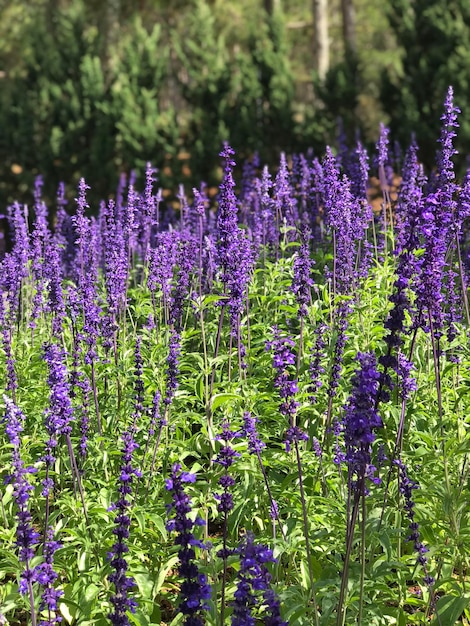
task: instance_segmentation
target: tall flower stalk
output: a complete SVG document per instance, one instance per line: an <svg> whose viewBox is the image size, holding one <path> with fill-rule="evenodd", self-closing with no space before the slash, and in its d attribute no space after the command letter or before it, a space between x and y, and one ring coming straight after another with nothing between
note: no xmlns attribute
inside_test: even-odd
<svg viewBox="0 0 470 626"><path fill-rule="evenodd" d="M196 557L195 547L205 548L204 544L194 536L193 528L204 525L204 521L198 516L193 520L190 516L192 509L191 501L184 488L184 483L193 483L197 480L195 474L183 471L180 464L174 464L170 476L166 481L166 489L172 494L172 503L168 505L168 511L171 517L167 524L167 529L171 532L176 531L175 545L179 546L178 552L179 562L178 573L182 580L180 588L180 594L178 609L184 616L184 625L189 626L204 626L204 613L209 607L207 602L211 597L212 590L205 575L201 573L195 561Z"/></svg>
<svg viewBox="0 0 470 626"><path fill-rule="evenodd" d="M363 516L362 523L365 524L365 498L367 494L367 482L379 483L379 479L375 475L376 468L372 462L372 444L376 437L375 431L384 425L377 411L376 400L379 389L380 374L377 370L376 356L371 353L359 353L357 357L359 367L352 379L353 390L346 406L342 423L345 446L345 459L348 470L348 489L346 539L346 549L337 614L337 626L343 626L345 622L345 597L347 586L349 565L355 528L361 501ZM362 538L362 563L364 568L364 532ZM359 615L362 611L362 589Z"/></svg>
<svg viewBox="0 0 470 626"><path fill-rule="evenodd" d="M232 489L235 484L235 479L231 476L229 471L235 460L240 454L236 452L231 443L235 438L240 437L240 433L231 430L228 421L224 421L222 425L222 432L216 438L223 443L216 457L215 462L223 467L223 474L219 479L218 484L222 489L222 493L216 493L215 496L218 503L217 508L218 512L222 514L222 533L223 545L222 549L218 552L218 556L222 558L223 565L220 611L220 626L224 626L225 616L225 600L227 576L227 560L232 552L228 547L228 516L234 507Z"/></svg>
<svg viewBox="0 0 470 626"><path fill-rule="evenodd" d="M27 476L35 472L35 467L25 466L20 454L21 442L21 434L24 429L25 417L21 410L8 397L4 396L6 411L4 419L6 433L10 443L13 447L12 459L13 471L9 478L14 487L13 495L17 506L17 518L18 522L16 534L16 545L19 550L19 560L25 566L20 578L19 590L21 594L28 596L30 607L32 626L36 626L37 622L34 599L33 584L35 580L35 569L31 567L31 562L35 554L40 535L33 527L33 520L29 508L28 503L33 486L29 483Z"/></svg>
<svg viewBox="0 0 470 626"><path fill-rule="evenodd" d="M295 365L296 359L293 349L296 345L290 337L282 337L278 328L274 326L273 331L274 339L266 343L266 348L273 350L273 366L275 370L275 376L274 385L278 390L281 400L279 408L280 412L288 421L288 426L285 436L285 444L287 453L294 447L296 461L302 512L304 536L306 545L306 556L310 580L312 599L314 607L314 621L316 626L320 623L316 603L312 559L309 536L309 525L300 453L299 442L308 440L308 435L296 423L296 414L299 404L295 398L298 391L298 381L289 374L289 367Z"/></svg>
<svg viewBox="0 0 470 626"><path fill-rule="evenodd" d="M122 436L121 468L118 488L119 498L117 502L111 506L111 510L117 511L115 518L113 533L117 538L109 554L110 564L114 571L108 576L108 580L114 584L114 592L110 599L113 609L109 616L111 623L115 626L131 626L127 613L128 611L135 612L137 605L136 601L129 596L129 591L136 586L134 579L127 575L128 567L126 556L129 550L126 541L129 537L130 525L131 520L129 514L131 503L130 499L134 478L139 478L142 474L133 466L133 452L139 446L135 443L133 429L125 431Z"/></svg>

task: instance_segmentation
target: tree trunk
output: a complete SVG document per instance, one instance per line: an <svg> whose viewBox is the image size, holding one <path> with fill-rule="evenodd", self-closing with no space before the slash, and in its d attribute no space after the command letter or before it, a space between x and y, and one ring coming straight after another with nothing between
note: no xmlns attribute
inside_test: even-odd
<svg viewBox="0 0 470 626"><path fill-rule="evenodd" d="M342 19L343 31L343 38L346 55L347 53L356 53L355 19L354 0L341 0Z"/></svg>
<svg viewBox="0 0 470 626"><path fill-rule="evenodd" d="M328 25L328 0L313 0L313 21L314 33L313 37L314 57L314 66L320 79L324 79L329 68L329 48Z"/></svg>
<svg viewBox="0 0 470 626"><path fill-rule="evenodd" d="M271 16L279 9L280 9L280 0L263 0L263 2L264 8L268 15Z"/></svg>

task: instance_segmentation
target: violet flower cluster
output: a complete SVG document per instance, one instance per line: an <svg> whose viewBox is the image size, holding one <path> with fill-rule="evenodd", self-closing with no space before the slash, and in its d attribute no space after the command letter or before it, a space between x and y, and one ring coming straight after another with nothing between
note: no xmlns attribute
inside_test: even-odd
<svg viewBox="0 0 470 626"><path fill-rule="evenodd" d="M336 395L341 375L343 355L347 339L346 331L347 331L349 324L348 315L351 309L349 302L342 302L338 305L336 327L337 335L334 349L333 360L329 378L328 395L330 399L334 398Z"/></svg>
<svg viewBox="0 0 470 626"><path fill-rule="evenodd" d="M220 188L220 194L217 218L217 257L221 281L224 287L224 292L228 297L228 301L221 300L221 306L227 304L230 320L230 330L232 338L237 339L241 366L245 367L244 357L245 350L240 337L240 319L243 312L247 285L253 263L253 256L250 242L243 231L239 229L237 220L238 210L238 205L234 190L233 169L235 165L233 158L234 152L226 143L220 155L224 160L224 176Z"/></svg>
<svg viewBox="0 0 470 626"><path fill-rule="evenodd" d="M296 357L293 351L295 344L294 340L290 337L282 337L280 333L279 328L276 326L272 329L274 337L272 341L266 342L266 350L273 350L273 367L275 370L275 375L274 386L279 390L279 394L282 399L280 407L280 412L288 418L289 425L293 425L294 417L296 413L299 403L295 401L295 396L298 391L298 387L297 380L291 378L287 368L296 364Z"/></svg>
<svg viewBox="0 0 470 626"><path fill-rule="evenodd" d="M311 272L314 262L310 256L310 229L304 224L301 231L301 244L294 261L294 274L291 288L294 294L298 308L298 316L301 318L306 317L308 313L308 309L311 299L311 288L313 284L313 280L311 276Z"/></svg>
<svg viewBox="0 0 470 626"><path fill-rule="evenodd" d="M401 460L397 459L393 462L398 468L400 481L399 486L400 492L403 496L405 501L404 506L409 522L409 529L412 533L407 537L406 541L413 542L414 551L418 554L417 563L422 566L424 573L424 583L430 588L435 582L433 577L429 575L428 568L428 560L425 555L430 550L422 543L418 524L415 520L415 503L413 500L413 491L420 487L417 482L409 478L406 466Z"/></svg>
<svg viewBox="0 0 470 626"><path fill-rule="evenodd" d="M365 478L376 483L380 481L373 475L376 469L371 460L371 446L376 437L375 431L384 425L377 411L376 402L379 386L380 375L377 369L376 359L374 353L359 353L356 358L360 366L353 376L352 381L353 390L344 411L343 423L345 447L345 459L348 465L350 483L353 489L359 488L365 494Z"/></svg>
<svg viewBox="0 0 470 626"><path fill-rule="evenodd" d="M43 482L43 495L48 496L54 485L53 481L48 474L48 470L55 464L55 451L60 436L70 437L72 429L71 423L73 416L73 410L70 395L70 388L65 360L64 351L54 344L44 346L44 359L47 363L49 372L47 381L50 389L49 406L45 412L45 423L49 438L46 445L46 452L42 459L46 463L47 473L46 478Z"/></svg>
<svg viewBox="0 0 470 626"><path fill-rule="evenodd" d="M97 288L98 282L97 253L95 244L96 237L89 220L84 213L88 207L85 191L89 188L82 178L79 184L79 194L77 200L77 212L73 219L75 228L77 252L75 262L75 277L78 285L83 317L83 330L82 337L87 349L85 355L85 363L93 365L98 357L96 348L101 329L100 310Z"/></svg>
<svg viewBox="0 0 470 626"><path fill-rule="evenodd" d="M195 562L196 555L195 546L204 549L206 546L194 536L193 530L195 526L204 526L204 522L199 516L193 521L190 516L192 510L190 497L185 493L184 483L193 483L197 480L195 475L181 470L181 465L177 463L173 465L170 477L166 481L166 489L172 494L172 502L168 507L168 512L172 517L167 524L167 529L171 532L176 531L175 544L179 546L178 554L179 560L178 572L182 580L180 589L179 610L185 617L183 624L187 626L204 626L204 620L202 612L208 610L208 601L211 597L212 590L205 575L200 572Z"/></svg>
<svg viewBox="0 0 470 626"><path fill-rule="evenodd" d="M169 350L167 358L166 379L166 389L165 396L163 401L167 408L170 406L172 402L178 386L179 362L179 357L181 352L180 337L179 333L175 331L172 331L169 341Z"/></svg>
<svg viewBox="0 0 470 626"><path fill-rule="evenodd" d="M31 514L28 507L28 501L33 487L29 482L27 476L37 471L32 466L25 467L20 454L21 441L20 439L21 433L24 429L25 417L21 410L16 406L10 398L4 396L6 411L4 419L6 432L9 442L13 447L12 458L13 472L7 479L14 484L13 496L17 507L17 514L18 524L16 532L16 545L19 550L19 561L25 565L20 577L19 590L23 595L27 593L32 594L32 584L35 579L35 569L30 566L31 561L35 555L36 546L39 541L39 534L34 528Z"/></svg>
<svg viewBox="0 0 470 626"><path fill-rule="evenodd" d="M458 127L457 116L460 111L453 103L453 89L449 87L444 109L440 140L441 148L438 154L438 176L434 190L426 196L422 217L421 230L424 241L425 254L420 269L420 274L416 281L415 289L420 308L416 323L427 332L432 324L434 334L438 339L442 334L442 330L444 323L444 313L443 306L444 300L443 285L448 247L454 231L454 222L457 204L454 197L457 186L454 181L455 176L453 166L452 158L456 153L453 144L456 133L454 129Z"/></svg>
<svg viewBox="0 0 470 626"><path fill-rule="evenodd" d="M237 578L237 585L232 604L233 610L231 621L232 626L255 626L258 622L253 612L256 607L262 605L266 606L263 622L266 626L287 626L287 622L282 619L280 611L280 602L274 591L270 587L271 577L266 564L276 562L272 552L267 546L255 543L253 533L247 533L237 551L240 556L240 568ZM258 597L261 591L262 599Z"/></svg>
<svg viewBox="0 0 470 626"><path fill-rule="evenodd" d="M175 282L175 286L172 292L170 307L170 320L177 332L181 332L183 323L184 302L190 292L191 278L191 272L195 265L197 257L196 241L191 237L181 237L177 248L176 263L178 267L178 271Z"/></svg>
<svg viewBox="0 0 470 626"><path fill-rule="evenodd" d="M40 620L38 626L53 626L62 622L62 617L59 611L58 602L59 598L63 595L63 591L54 587L54 584L58 577L57 573L54 569L53 565L54 553L63 546L53 538L53 532L50 527L47 532L43 550L43 555L44 561L35 568L35 579L43 588L39 608L40 613L48 615Z"/></svg>
<svg viewBox="0 0 470 626"><path fill-rule="evenodd" d="M299 217L297 203L290 179L290 175L285 154L281 153L279 168L276 176L274 190L275 195L274 208L276 217L280 224L287 226L290 230L287 234L288 241L295 239L295 227Z"/></svg>
<svg viewBox="0 0 470 626"><path fill-rule="evenodd" d="M232 258L238 237L238 225L237 216L238 210L237 201L234 190L235 184L233 177L233 169L235 165L233 158L235 151L226 143L223 150L220 154L224 162L223 168L224 172L223 179L220 185L220 193L217 217L217 248L218 262L221 272L221 281L225 286L230 279L230 270L232 263Z"/></svg>
<svg viewBox="0 0 470 626"><path fill-rule="evenodd" d="M315 404L317 400L317 394L322 385L321 375L325 373L325 369L322 365L322 358L323 358L326 345L325 335L328 327L325 323L320 322L314 330L315 341L311 349L310 355L309 370L310 383L308 389L310 395L309 400L311 404Z"/></svg>
<svg viewBox="0 0 470 626"><path fill-rule="evenodd" d="M47 280L46 284L48 297L47 302L47 307L52 313L52 332L54 337L60 340L62 335L62 330L66 312L63 296L62 281L63 277L62 272L62 267L58 247L55 241L51 240L46 249L44 263Z"/></svg>
<svg viewBox="0 0 470 626"><path fill-rule="evenodd" d="M114 626L129 626L130 622L127 615L127 611L135 612L137 605L136 601L129 596L129 592L135 585L134 579L127 575L128 564L125 556L129 549L126 542L129 537L130 523L129 510L131 503L129 498L132 493L132 486L135 478L139 478L142 473L133 466L132 458L134 450L139 446L134 440L133 430L126 430L122 436L122 457L118 488L119 500L109 508L117 511L113 533L117 539L108 555L110 564L114 571L108 576L108 580L114 584L115 591L110 600L114 610L108 616Z"/></svg>
<svg viewBox="0 0 470 626"><path fill-rule="evenodd" d="M356 245L363 237L364 233L360 226L362 220L355 219L361 212L357 201L352 194L350 180L345 176L341 177L338 165L329 146L323 164L323 202L325 214L325 221L328 228L332 233L334 253L332 276L333 293L345 294L350 293L355 285L356 277L355 267Z"/></svg>
<svg viewBox="0 0 470 626"><path fill-rule="evenodd" d="M109 313L114 321L120 312L124 310L126 305L126 296L129 267L129 260L128 253L126 249L125 237L121 223L117 216L118 209L111 199L103 208L102 214L103 220L102 229L104 264L104 273Z"/></svg>
<svg viewBox="0 0 470 626"><path fill-rule="evenodd" d="M304 441L308 440L307 434L299 427L295 423L295 417L299 404L295 398L298 391L298 383L297 379L291 377L288 368L294 365L296 359L295 354L292 349L295 347L295 343L291 337L282 337L278 328L273 326L273 330L274 340L266 342L266 350L273 349L273 366L275 370L275 375L274 386L278 391L281 399L281 403L279 407L281 414L288 418L288 428L285 434L285 440L286 452L290 451L292 443L300 441Z"/></svg>
<svg viewBox="0 0 470 626"><path fill-rule="evenodd" d="M224 420L221 433L215 438L223 443L215 459L215 463L221 465L223 469L223 474L219 479L218 483L223 490L222 494L215 494L215 497L218 502L217 510L225 516L233 509L233 498L231 490L235 483L234 478L229 474L229 470L237 457L240 457L240 453L236 452L231 443L234 439L241 436L241 433L231 430L229 422Z"/></svg>

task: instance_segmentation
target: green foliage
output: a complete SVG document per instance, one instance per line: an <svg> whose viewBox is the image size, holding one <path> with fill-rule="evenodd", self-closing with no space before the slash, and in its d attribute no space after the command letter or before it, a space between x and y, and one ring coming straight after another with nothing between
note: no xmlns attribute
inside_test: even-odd
<svg viewBox="0 0 470 626"><path fill-rule="evenodd" d="M137 425L134 465L143 471L131 495L128 570L138 584L133 592L140 609L131 619L134 624L178 623L175 611L179 588L176 547L166 525L168 496L163 485L173 462L182 462L185 468L198 474L198 482L189 488L195 509L208 521L206 532L214 547L199 563L220 594L221 562L216 555L222 544L220 518L214 496L222 470L213 460L222 443L215 438L226 417L234 430L241 430L243 412L248 409L259 419L258 430L267 447L262 452L262 463L274 497L279 506L284 539L269 514L270 503L258 459L249 453L244 436L234 440L238 457L231 471L236 480L233 490L235 507L228 517L229 545L234 548L246 529L274 549L277 562L271 568L273 585L280 592L284 619L294 626L312 624L312 574L322 626L335 624L341 573L344 566L344 532L349 510L345 490L347 471L333 463L333 445L325 431L328 380L336 334L330 331L327 351L321 358L323 384L313 405L310 399L309 357L316 325L334 315L335 305L323 276L325 260L331 264L331 254L317 255L316 285L305 326L298 375L298 424L324 443L320 460L307 442L300 445L312 556L308 564L295 460L282 446L287 424L279 409L280 395L273 383L272 357L265 345L275 323L287 333L287 320L298 351L300 345L294 295L291 290L294 247L285 247L278 261L267 259L255 270L248 288L250 324L243 317L242 334L247 346L247 371L239 372L227 325L223 325L219 355L213 358L220 312L218 288L200 301L186 302L178 387L159 446L149 432L150 418L146 410ZM429 335L419 330L414 351L418 389L407 401L402 458L421 487L412 494L423 542L429 547L429 569L437 577L434 608L407 536L410 532L391 459L402 404L397 392L379 407L384 424L374 445L383 443L388 460L380 470L381 485L370 484L364 511L364 581L361 585L361 532L356 533L350 567L346 624L358 617L360 595L364 604L363 624L422 624L438 611L442 624L462 623L461 616L468 610L467 573L470 562L470 523L467 414L470 360L464 329L459 327L458 346L461 364L448 360L445 338L442 347L443 430L438 417L436 386ZM120 471L120 433L133 422L134 372L133 353L137 336L141 336L146 407L157 389L164 389L168 339L163 299L156 293L157 328L147 328L147 317L154 310L140 266L136 266L129 282L129 307L116 332L116 363L99 342L96 380L105 436L98 436L93 408L88 457L80 462L88 522L76 495L65 441L59 441L56 464L50 471L56 482L49 518L62 547L54 556L61 590L60 611L67 625L106 624L112 587L107 579L111 570L106 555L115 540L112 532L116 513L109 506L117 499L117 481ZM40 484L46 473L41 459L47 437L43 414L48 405L47 369L41 357L41 345L50 339L50 316L43 315L33 337L27 323L33 287L28 276L23 287L25 307L15 331L14 351L19 384L16 399L28 418L21 449L23 460L38 470L30 479L35 488L30 501L36 526L41 529L45 506ZM349 395L358 350L384 354L384 321L391 304L388 300L395 276L395 259L391 256L376 264L355 295L338 391L333 403L333 415L339 419ZM28 611L27 602L17 593L17 578L21 568L15 546L15 507L11 486L2 482L2 517L0 523L0 613L15 626ZM2 480L10 470L11 449L0 429ZM228 598L233 598L238 561L234 555L229 558ZM72 357L70 320L66 320L64 339L70 369ZM80 437L78 418L73 423L72 444L77 447ZM216 602L211 602L207 624L217 623ZM405 335L403 350L409 352L413 338ZM80 359L80 370L89 377L91 368ZM81 397L73 397L77 418L80 413ZM0 365L4 374L5 360L2 354ZM214 373L213 390L208 379Z"/></svg>

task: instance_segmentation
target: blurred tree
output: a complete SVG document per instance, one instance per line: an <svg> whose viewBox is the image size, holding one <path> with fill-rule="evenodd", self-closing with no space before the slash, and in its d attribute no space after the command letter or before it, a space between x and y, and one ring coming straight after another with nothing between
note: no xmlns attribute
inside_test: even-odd
<svg viewBox="0 0 470 626"><path fill-rule="evenodd" d="M453 84L456 104L466 103L470 92L470 3L466 0L390 0L388 17L403 52L400 71L388 70L382 82L381 98L384 109L390 116L390 125L395 136L406 145L410 142L412 133L416 134L422 160L429 164L433 161L437 147L436 139L439 135L440 117L448 85ZM466 154L470 152L470 118L461 116L460 123L459 141Z"/></svg>
<svg viewBox="0 0 470 626"><path fill-rule="evenodd" d="M355 15L354 0L341 0L342 23L343 31L344 49L345 47L346 54L356 54L356 43L355 20Z"/></svg>
<svg viewBox="0 0 470 626"><path fill-rule="evenodd" d="M373 140L382 113L378 105L378 76L384 67L394 64L393 39L384 16L382 0L355 0L357 57L346 53L342 27L341 0L328 0L328 35L323 37L325 51L329 49L329 70L321 81L312 82L313 60L325 54L312 55L313 26L312 4L291 0L145 0L0 0L0 205L28 193L35 174L44 173L46 193L53 197L58 180L67 181L70 191L80 175L86 175L97 198L112 191L121 170L142 169L147 159L160 169L160 184L176 189L178 182L192 184L203 178L216 183L218 172L218 154L222 140L230 139L242 159L258 149L263 161L278 160L278 150L293 151L333 141L337 115L343 116L345 128L355 130L359 111L361 124Z"/></svg>
<svg viewBox="0 0 470 626"><path fill-rule="evenodd" d="M274 12L280 10L281 7L280 0L263 0L263 5L265 10L268 15L273 16Z"/></svg>
<svg viewBox="0 0 470 626"><path fill-rule="evenodd" d="M314 67L321 81L324 79L329 68L329 43L328 20L328 0L313 0L313 27L314 29L313 42Z"/></svg>

